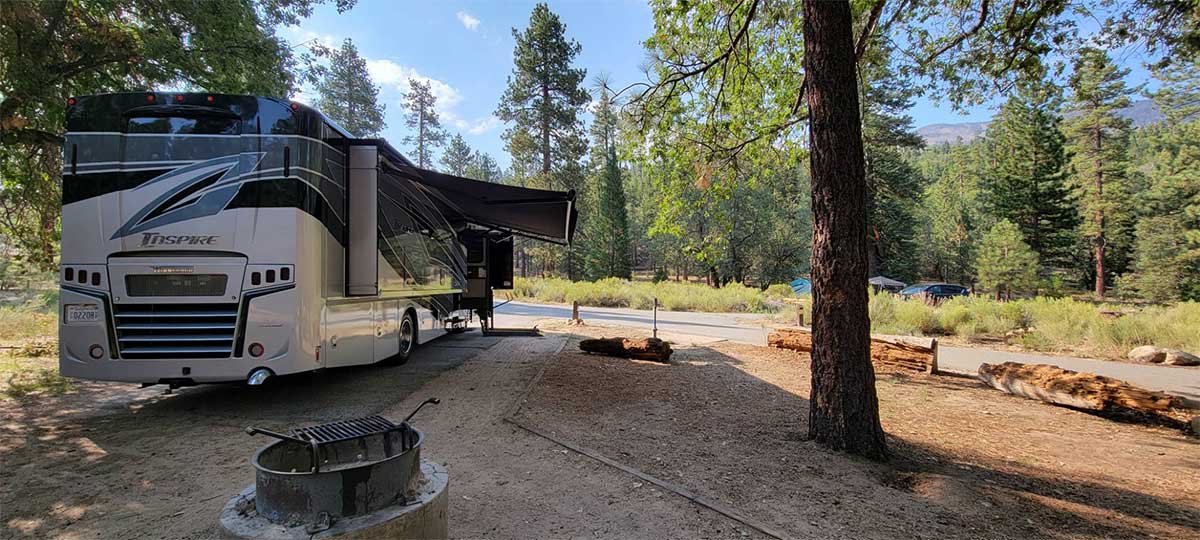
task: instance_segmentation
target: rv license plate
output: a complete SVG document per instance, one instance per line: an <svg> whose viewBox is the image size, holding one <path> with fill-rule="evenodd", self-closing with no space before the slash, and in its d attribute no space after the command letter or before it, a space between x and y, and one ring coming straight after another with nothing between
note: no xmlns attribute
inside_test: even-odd
<svg viewBox="0 0 1200 540"><path fill-rule="evenodd" d="M77 324L96 323L100 321L100 311L99 307L93 304L66 305L66 322L69 324Z"/></svg>

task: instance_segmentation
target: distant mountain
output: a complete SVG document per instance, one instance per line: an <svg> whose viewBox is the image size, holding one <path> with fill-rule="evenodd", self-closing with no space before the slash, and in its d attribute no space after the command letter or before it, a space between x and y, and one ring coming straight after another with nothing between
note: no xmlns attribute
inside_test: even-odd
<svg viewBox="0 0 1200 540"><path fill-rule="evenodd" d="M956 144L967 143L983 135L989 122L964 122L962 123L952 123L932 124L921 127L916 130L917 134L922 137L927 145L935 145L945 143ZM1134 127L1140 127L1157 122L1165 118L1151 100L1140 100L1132 102L1130 106L1120 112L1121 116L1131 119Z"/></svg>
<svg viewBox="0 0 1200 540"><path fill-rule="evenodd" d="M983 135L990 122L966 122L962 123L950 123L932 124L921 127L916 130L917 134L924 140L927 145L936 145L946 143L956 144L967 143Z"/></svg>
<svg viewBox="0 0 1200 540"><path fill-rule="evenodd" d="M1155 103L1150 100L1134 101L1131 105L1120 112L1121 116L1131 119L1133 127L1142 127L1165 119L1165 117L1160 111Z"/></svg>

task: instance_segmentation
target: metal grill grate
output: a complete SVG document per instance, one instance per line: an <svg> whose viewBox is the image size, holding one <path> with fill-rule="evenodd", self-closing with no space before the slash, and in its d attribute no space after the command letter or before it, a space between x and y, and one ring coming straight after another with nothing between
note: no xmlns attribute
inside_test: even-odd
<svg viewBox="0 0 1200 540"><path fill-rule="evenodd" d="M295 438L318 444L326 444L350 440L399 429L400 427L381 416L376 415L362 418L333 422L315 426L293 429L292 434Z"/></svg>

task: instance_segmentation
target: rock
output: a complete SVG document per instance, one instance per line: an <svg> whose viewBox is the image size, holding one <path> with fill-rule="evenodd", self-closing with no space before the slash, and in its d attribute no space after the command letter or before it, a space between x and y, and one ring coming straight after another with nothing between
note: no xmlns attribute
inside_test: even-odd
<svg viewBox="0 0 1200 540"><path fill-rule="evenodd" d="M1185 366L1195 366L1200 365L1200 357L1180 350L1170 349L1165 349L1163 363L1168 365Z"/></svg>
<svg viewBox="0 0 1200 540"><path fill-rule="evenodd" d="M1196 416L1191 419L1191 427L1193 435L1200 435L1200 416Z"/></svg>
<svg viewBox="0 0 1200 540"><path fill-rule="evenodd" d="M1146 345L1132 349L1127 356L1132 361L1140 363L1162 363L1166 357L1166 350L1150 345Z"/></svg>

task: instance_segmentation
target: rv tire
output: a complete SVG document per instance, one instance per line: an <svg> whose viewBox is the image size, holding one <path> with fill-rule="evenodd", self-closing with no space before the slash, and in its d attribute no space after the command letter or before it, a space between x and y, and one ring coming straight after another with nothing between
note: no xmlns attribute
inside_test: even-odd
<svg viewBox="0 0 1200 540"><path fill-rule="evenodd" d="M397 354L384 361L389 365L402 365L408 362L417 345L417 335L418 327L415 314L412 310L408 310L404 314L401 320L398 334L399 346L399 350Z"/></svg>

